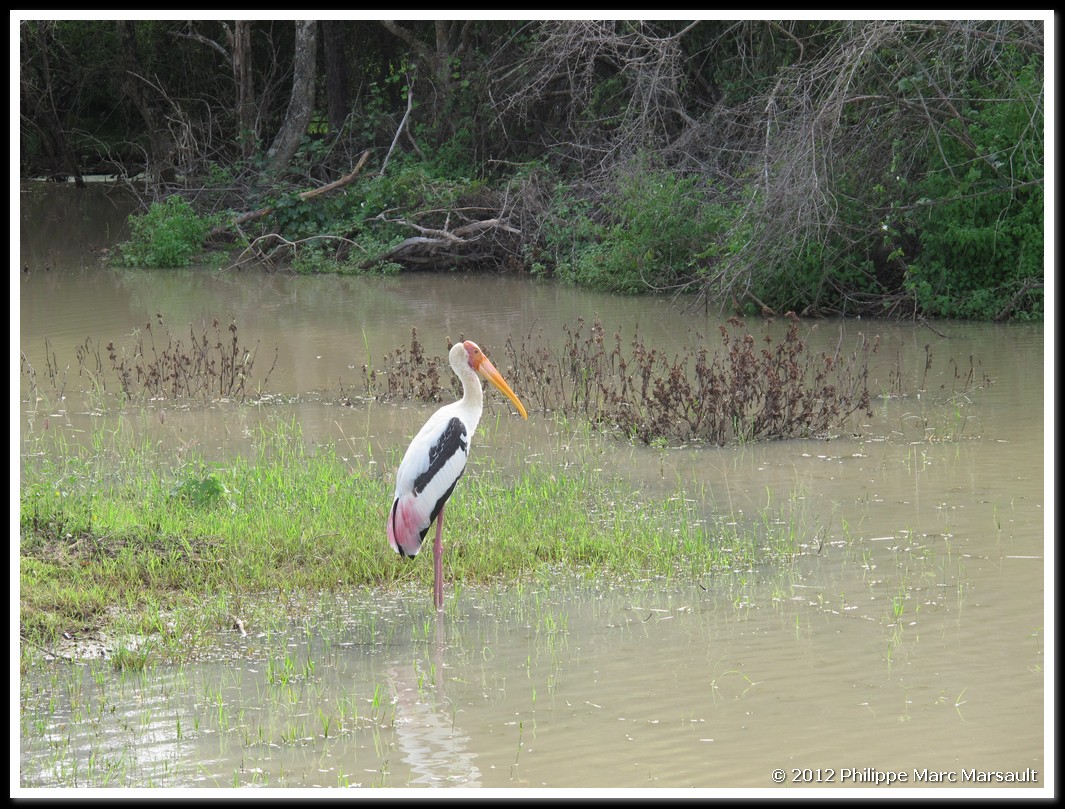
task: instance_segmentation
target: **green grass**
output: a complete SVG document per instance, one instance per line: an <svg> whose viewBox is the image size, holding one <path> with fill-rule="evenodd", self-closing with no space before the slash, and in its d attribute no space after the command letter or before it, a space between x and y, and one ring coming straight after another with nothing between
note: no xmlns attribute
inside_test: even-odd
<svg viewBox="0 0 1065 809"><path fill-rule="evenodd" d="M37 446L24 453L20 502L20 631L30 647L49 650L62 634L104 629L110 637L151 637L154 643L121 661L124 667L141 668L156 659L187 655L212 633L258 616L252 612L295 602L311 594L355 588L420 587L428 600L432 577L431 552L411 561L399 558L387 545L384 522L393 495L393 482L370 466L351 465L329 448L308 449L297 426L283 423L260 434L253 456L214 466L183 454L165 458L156 447L122 438L84 448ZM516 477L475 458L448 505L445 516L445 571L449 594L468 584L530 580L563 574L626 580L742 570L799 553L802 531L790 520L763 520L746 527L733 522L707 523L685 498L645 499L623 483L586 469L559 471L530 464Z"/></svg>

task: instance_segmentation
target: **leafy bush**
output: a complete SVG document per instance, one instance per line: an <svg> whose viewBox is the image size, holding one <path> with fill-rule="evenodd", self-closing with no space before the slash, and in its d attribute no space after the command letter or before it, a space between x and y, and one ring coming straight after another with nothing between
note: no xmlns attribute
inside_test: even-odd
<svg viewBox="0 0 1065 809"><path fill-rule="evenodd" d="M930 169L919 188L928 204L916 218L921 238L922 255L909 266L908 287L925 313L937 316L984 319L993 319L1018 302L1018 316L1042 318L1042 294L1033 294L1023 303L1015 300L1043 282L1044 250L1042 110L1032 110L1019 98L996 98L997 86L973 87L972 97L996 99L967 113L972 122L964 131L957 127L941 141L943 149L932 151ZM1038 79L1030 63L1017 74L1018 84L1034 88Z"/></svg>
<svg viewBox="0 0 1065 809"><path fill-rule="evenodd" d="M291 269L301 275L333 274L342 275L397 275L404 267L392 261L378 261L364 267L364 256L384 253L391 245L378 239L372 234L360 236L359 243L360 251L351 250L348 241L312 240L306 245L302 245L292 253Z"/></svg>
<svg viewBox="0 0 1065 809"><path fill-rule="evenodd" d="M630 294L674 286L705 275L711 266L732 248L724 240L732 218L730 209L710 199L695 177L682 177L667 170L649 170L642 163L621 176L617 187L601 207L610 220L604 224L597 223L590 214L591 204L559 194L553 223L545 239L556 251L556 277L596 289Z"/></svg>
<svg viewBox="0 0 1065 809"><path fill-rule="evenodd" d="M271 216L273 220L273 230L290 240L298 240L326 234L335 234L343 232L348 226L345 204L347 200L346 195L338 195L331 199L301 199L297 193L293 192L279 198L274 202Z"/></svg>
<svg viewBox="0 0 1065 809"><path fill-rule="evenodd" d="M174 485L170 491L170 496L191 507L200 508L210 508L222 501L229 493L228 489L215 473L209 473L203 476L192 473L180 483Z"/></svg>
<svg viewBox="0 0 1065 809"><path fill-rule="evenodd" d="M125 265L152 268L169 268L189 266L193 255L202 250L204 240L214 224L213 218L198 215L187 201L175 194L162 203L154 202L146 214L133 214L128 219L131 236L130 240L120 245L120 258Z"/></svg>
<svg viewBox="0 0 1065 809"><path fill-rule="evenodd" d="M778 312L793 310L800 311L809 303L816 301L821 305L825 304L824 296L825 278L831 265L826 260L826 255L832 252L823 245L810 242L800 248L784 266L768 265L759 273L753 276L751 294L743 302L743 314L756 315L761 312L755 300Z"/></svg>
<svg viewBox="0 0 1065 809"><path fill-rule="evenodd" d="M371 216L386 211L412 212L429 208L446 208L461 198L477 193L485 187L483 183L448 171L446 167L436 162L431 163L407 158L401 155L391 163L387 174L374 176L361 186L364 197L364 210Z"/></svg>

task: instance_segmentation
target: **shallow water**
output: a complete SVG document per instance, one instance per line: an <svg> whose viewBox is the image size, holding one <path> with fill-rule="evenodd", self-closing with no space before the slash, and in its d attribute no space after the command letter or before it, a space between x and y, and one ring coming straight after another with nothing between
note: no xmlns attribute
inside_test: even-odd
<svg viewBox="0 0 1065 809"><path fill-rule="evenodd" d="M503 588L448 588L446 611L438 620L425 593L348 592L305 607L290 627L219 633L218 659L140 673L117 673L108 663L62 664L23 676L19 722L21 786L639 788L774 788L773 769L783 768L787 785L839 789L882 773L951 772L947 787L1011 786L964 780L980 771L1039 773L1034 785L1046 787L1045 730L1044 335L1042 325L892 324L851 321L803 324L814 348L851 344L859 332L882 336L872 389L886 390L897 357L909 396L878 399L874 415L831 441L776 441L736 446L654 449L584 434L541 412L514 419L500 397L490 397L473 453L508 469L590 463L630 482L636 497L687 496L704 511L745 520L779 508L810 529L810 547L795 562L732 576L619 584L544 580ZM121 227L110 206L67 199L63 188L25 195L20 260L19 346L36 373L36 388L20 373L19 442L26 452L43 429L58 430L78 442L112 419L80 369L75 349L87 340L120 344L159 313L175 332L215 319L238 322L241 339L260 348L254 369L263 374L278 353L266 389L280 397L256 405L156 403L122 418L123 428L221 460L248 451L258 423L296 419L308 443L331 443L388 471L431 408L363 399L362 365L409 341L412 324L427 352L443 356L445 338L475 338L501 366L503 341L542 330L549 341L582 316L669 350L680 350L692 332L714 333L717 319L662 300L618 298L520 279L417 275L401 278L310 278L236 271L143 271L102 269L90 251ZM976 385L958 384L971 360ZM927 379L922 372L927 344L934 359Z"/></svg>

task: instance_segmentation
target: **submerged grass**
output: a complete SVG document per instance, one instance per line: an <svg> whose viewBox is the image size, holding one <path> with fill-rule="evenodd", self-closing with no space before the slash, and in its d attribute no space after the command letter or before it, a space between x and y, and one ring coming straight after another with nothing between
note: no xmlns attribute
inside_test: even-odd
<svg viewBox="0 0 1065 809"><path fill-rule="evenodd" d="M428 595L432 576L431 559L403 560L385 542L384 521L392 495L392 482L369 466L352 465L329 447L308 448L296 425L283 423L259 433L255 456L213 466L184 454L168 460L152 444L115 446L105 453L74 447L41 447L24 455L20 510L20 616L22 637L33 647L51 649L62 635L99 627L163 640L149 647L163 656L187 653L197 638L247 619L248 604L263 600L284 601L298 594L356 587L423 586ZM445 511L445 577L457 584L519 579L564 571L614 577L692 575L743 568L799 552L795 526L768 533L754 525L748 530L728 522L708 522L684 499L646 500L620 482L589 470L552 471L530 464L519 476L508 476L475 459ZM37 440L53 442L54 430Z"/></svg>

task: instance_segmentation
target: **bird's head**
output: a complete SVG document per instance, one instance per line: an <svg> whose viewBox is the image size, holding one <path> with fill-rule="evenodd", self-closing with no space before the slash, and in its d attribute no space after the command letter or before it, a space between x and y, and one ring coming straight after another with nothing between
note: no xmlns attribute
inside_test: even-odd
<svg viewBox="0 0 1065 809"><path fill-rule="evenodd" d="M526 410L521 402L508 384L476 343L468 340L456 344L451 353L453 361L457 357L461 361L464 353L465 361L474 372L491 383L512 402L524 419L528 418Z"/></svg>

